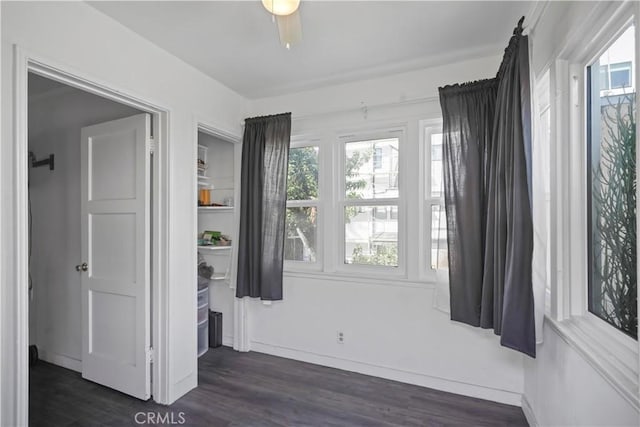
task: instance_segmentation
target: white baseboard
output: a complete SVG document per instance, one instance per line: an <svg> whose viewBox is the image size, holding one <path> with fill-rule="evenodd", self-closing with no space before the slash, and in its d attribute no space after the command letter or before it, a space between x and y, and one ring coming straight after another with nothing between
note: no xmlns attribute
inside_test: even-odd
<svg viewBox="0 0 640 427"><path fill-rule="evenodd" d="M197 388L197 372L188 375L181 380L171 386L169 392L169 402L165 403L168 405L172 404L178 399L193 389Z"/></svg>
<svg viewBox="0 0 640 427"><path fill-rule="evenodd" d="M52 352L49 352L43 349L38 348L39 358L44 361L55 365L81 373L82 371L82 364L81 360L76 359L63 355Z"/></svg>
<svg viewBox="0 0 640 427"><path fill-rule="evenodd" d="M233 336L224 336L222 341L222 345L225 346L229 347L233 347L234 342L233 341Z"/></svg>
<svg viewBox="0 0 640 427"><path fill-rule="evenodd" d="M518 406L522 406L522 397L520 393L452 380L432 376L421 373L403 370L356 361L327 355L319 354L297 349L273 345L252 340L250 349L253 351L339 369L378 377L396 381L430 388L462 395Z"/></svg>
<svg viewBox="0 0 640 427"><path fill-rule="evenodd" d="M538 427L539 425L536 418L532 408L525 395L523 395L522 398L522 404L521 404L523 412L528 423L530 427Z"/></svg>

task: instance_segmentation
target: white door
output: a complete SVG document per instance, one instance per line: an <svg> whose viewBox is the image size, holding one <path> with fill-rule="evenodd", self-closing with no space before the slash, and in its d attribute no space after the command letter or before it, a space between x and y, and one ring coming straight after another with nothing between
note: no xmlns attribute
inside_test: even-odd
<svg viewBox="0 0 640 427"><path fill-rule="evenodd" d="M82 264L75 268L82 270L82 312L83 329L82 377L144 400L150 399L150 166L150 116L146 113L127 118L99 124L82 129L81 156L81 239Z"/></svg>

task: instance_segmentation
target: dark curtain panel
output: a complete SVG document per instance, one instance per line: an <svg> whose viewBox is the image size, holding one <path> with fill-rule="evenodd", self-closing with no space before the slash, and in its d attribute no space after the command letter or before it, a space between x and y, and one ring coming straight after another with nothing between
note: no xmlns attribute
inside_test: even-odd
<svg viewBox="0 0 640 427"><path fill-rule="evenodd" d="M264 300L281 300L283 296L282 291L282 277L284 246L286 207L286 184L291 128L291 114L287 113L273 116L250 118L245 121L242 156L240 231L238 246L238 265L236 297L258 297Z"/></svg>
<svg viewBox="0 0 640 427"><path fill-rule="evenodd" d="M449 86L440 90L440 98L443 114L443 164L448 247L449 251L449 271L451 319L480 327L480 319L485 238L486 210L486 196L488 188L487 164L491 147L496 97L498 84L496 78L467 84Z"/></svg>
<svg viewBox="0 0 640 427"><path fill-rule="evenodd" d="M510 41L496 78L484 81L440 88L444 133L443 144L445 168L445 199L447 214L452 319L484 328L493 328L496 334L501 336L501 344L535 357L535 336L532 273L533 230L530 197L530 170L531 148L528 40L522 33L522 19Z"/></svg>

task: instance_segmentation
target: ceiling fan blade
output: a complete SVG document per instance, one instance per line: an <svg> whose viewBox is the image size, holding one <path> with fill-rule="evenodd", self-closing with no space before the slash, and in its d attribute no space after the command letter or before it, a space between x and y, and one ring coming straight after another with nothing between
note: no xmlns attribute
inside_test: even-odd
<svg viewBox="0 0 640 427"><path fill-rule="evenodd" d="M281 43L288 49L295 43L302 41L302 32L299 12L298 10L291 14L286 16L276 16L276 19Z"/></svg>

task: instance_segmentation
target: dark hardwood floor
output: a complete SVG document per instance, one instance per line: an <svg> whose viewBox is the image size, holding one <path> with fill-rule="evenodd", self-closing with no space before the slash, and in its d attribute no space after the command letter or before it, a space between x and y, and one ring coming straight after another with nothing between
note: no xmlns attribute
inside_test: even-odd
<svg viewBox="0 0 640 427"><path fill-rule="evenodd" d="M30 426L106 426L167 425L204 426L458 426L527 426L521 408L452 394L382 379L257 353L238 353L225 347L211 350L199 360L199 386L169 407L141 401L82 379L78 373L40 361L30 372Z"/></svg>

